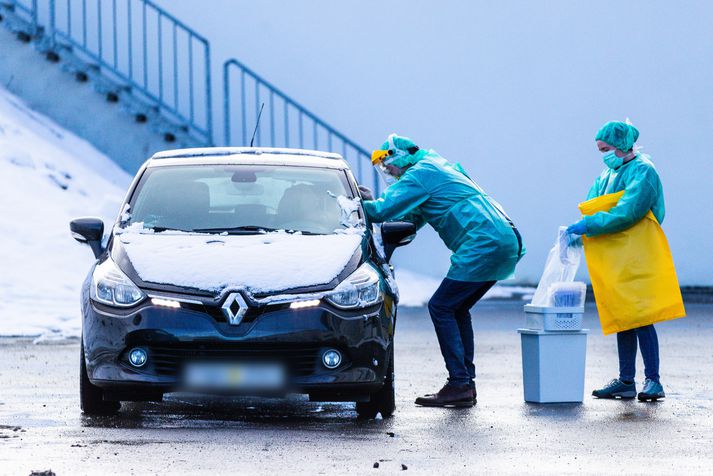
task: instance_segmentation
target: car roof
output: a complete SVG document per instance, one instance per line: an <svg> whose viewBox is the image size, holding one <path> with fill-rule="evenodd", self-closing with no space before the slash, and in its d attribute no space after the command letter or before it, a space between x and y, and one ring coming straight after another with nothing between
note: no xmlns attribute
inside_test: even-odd
<svg viewBox="0 0 713 476"><path fill-rule="evenodd" d="M148 160L147 167L183 165L247 164L264 165L282 165L316 167L340 169L348 169L349 165L339 154L328 152L300 149L257 147L209 147L207 148L193 148L169 150L156 153Z"/></svg>

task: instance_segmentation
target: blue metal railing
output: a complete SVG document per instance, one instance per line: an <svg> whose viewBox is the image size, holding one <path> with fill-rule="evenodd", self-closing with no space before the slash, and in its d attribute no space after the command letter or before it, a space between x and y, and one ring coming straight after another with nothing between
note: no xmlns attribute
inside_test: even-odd
<svg viewBox="0 0 713 476"><path fill-rule="evenodd" d="M33 33L41 33L44 44L50 50L63 46L70 47L77 56L101 69L102 74L131 89L132 93L145 101L170 120L183 127L206 145L213 145L213 137L210 49L209 41L150 0L6 0L31 26Z"/></svg>
<svg viewBox="0 0 713 476"><path fill-rule="evenodd" d="M359 181L364 183L370 174L375 191L378 193L379 181L377 172L370 164L370 154L362 148L322 120L242 63L235 59L230 59L223 64L224 140L226 145L249 145L262 104L266 104L260 122L255 132L255 145L259 146L308 148L340 153L352 166ZM240 88L238 96L230 94L234 85ZM232 116L235 105L240 113L236 116ZM236 70L237 78L231 74L231 70ZM234 141L234 132L240 137Z"/></svg>
<svg viewBox="0 0 713 476"><path fill-rule="evenodd" d="M3 7L12 9L16 15L23 19L26 23L30 25L30 34L35 35L39 32L38 13L38 0L4 0L0 2Z"/></svg>
<svg viewBox="0 0 713 476"><path fill-rule="evenodd" d="M77 56L100 69L102 74L131 89L132 95L143 98L160 113L177 123L206 145L213 145L213 135L210 46L206 39L150 0L0 0L0 4L11 7L30 27L31 33L40 37L46 48L53 50L63 46L70 47ZM226 145L233 145L233 133L238 131L243 145L248 145L262 102L267 105L256 133L255 144L259 146L310 148L340 153L352 166L358 179L364 183L370 178L377 193L380 185L377 172L370 166L369 153L236 59L230 59L223 64L224 137ZM234 97L230 94L235 81L232 70L238 70L240 94ZM239 106L239 117L233 117L233 106Z"/></svg>

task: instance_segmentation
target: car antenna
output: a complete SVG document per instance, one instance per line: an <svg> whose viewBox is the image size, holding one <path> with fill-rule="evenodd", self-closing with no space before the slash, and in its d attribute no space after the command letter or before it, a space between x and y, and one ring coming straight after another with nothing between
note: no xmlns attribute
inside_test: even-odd
<svg viewBox="0 0 713 476"><path fill-rule="evenodd" d="M265 103L263 102L260 109L257 119L255 129L252 136L250 144L250 147L253 147L253 143L259 126L261 116Z"/></svg>

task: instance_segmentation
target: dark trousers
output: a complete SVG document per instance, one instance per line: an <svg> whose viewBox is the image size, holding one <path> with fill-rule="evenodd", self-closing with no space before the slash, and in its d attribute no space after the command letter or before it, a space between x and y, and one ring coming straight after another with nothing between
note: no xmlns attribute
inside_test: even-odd
<svg viewBox="0 0 713 476"><path fill-rule="evenodd" d="M642 354L645 370L645 377L658 382L659 378L659 345L656 331L653 325L649 325L638 328L617 333L618 352L619 356L620 380L627 381L634 381L637 350L637 342Z"/></svg>
<svg viewBox="0 0 713 476"><path fill-rule="evenodd" d="M475 370L474 361L474 338L470 310L497 281L479 282L470 282L458 281L445 278L428 303L429 310L435 329L440 347L449 375L449 385L469 385L474 386Z"/></svg>

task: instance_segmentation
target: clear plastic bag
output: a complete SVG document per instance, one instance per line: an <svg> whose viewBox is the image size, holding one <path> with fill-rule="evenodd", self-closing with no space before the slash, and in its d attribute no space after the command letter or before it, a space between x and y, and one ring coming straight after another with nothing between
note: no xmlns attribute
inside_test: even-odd
<svg viewBox="0 0 713 476"><path fill-rule="evenodd" d="M534 294L531 305L544 307L551 306L552 292L558 286L551 286L556 283L573 283L582 258L582 249L580 244L575 240L571 240L566 231L566 227L562 226L558 229L557 240L548 255L544 271Z"/></svg>

